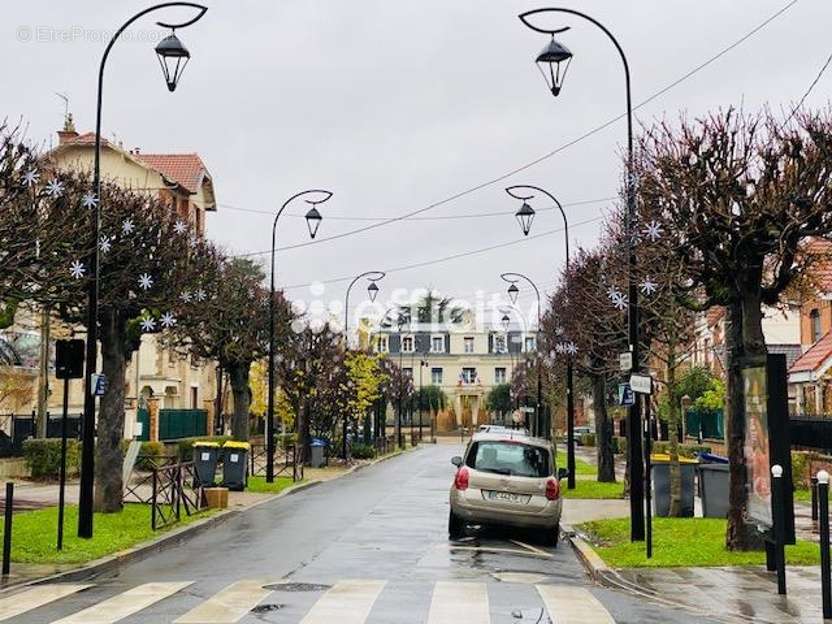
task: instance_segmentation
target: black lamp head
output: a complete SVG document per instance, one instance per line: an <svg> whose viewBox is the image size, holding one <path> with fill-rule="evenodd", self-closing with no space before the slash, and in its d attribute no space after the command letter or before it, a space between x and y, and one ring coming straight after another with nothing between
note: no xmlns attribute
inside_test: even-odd
<svg viewBox="0 0 832 624"><path fill-rule="evenodd" d="M535 211L528 203L524 201L520 209L516 213L515 215L520 225L524 235L528 236L535 215Z"/></svg>
<svg viewBox="0 0 832 624"><path fill-rule="evenodd" d="M552 36L551 40L548 44L541 52L536 59L536 63L542 74L553 96L558 96L560 92L569 66L573 56L569 50Z"/></svg>
<svg viewBox="0 0 832 624"><path fill-rule="evenodd" d="M370 300L374 302L379 292L379 288L375 282L371 282L367 289Z"/></svg>
<svg viewBox="0 0 832 624"><path fill-rule="evenodd" d="M510 299L513 304L516 303L519 293L519 289L516 284L512 283L508 288L508 292Z"/></svg>
<svg viewBox="0 0 832 624"><path fill-rule="evenodd" d="M190 58L190 53L173 31L172 33L160 41L155 48L156 53L160 63L167 86L170 92L174 91Z"/></svg>
<svg viewBox="0 0 832 624"><path fill-rule="evenodd" d="M315 239L319 227L322 220L322 216L314 205L313 205L305 215L311 238Z"/></svg>

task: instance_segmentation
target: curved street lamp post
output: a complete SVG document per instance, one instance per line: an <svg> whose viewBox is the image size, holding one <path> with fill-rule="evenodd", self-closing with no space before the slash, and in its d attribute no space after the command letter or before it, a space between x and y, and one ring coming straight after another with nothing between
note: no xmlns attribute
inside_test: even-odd
<svg viewBox="0 0 832 624"><path fill-rule="evenodd" d="M387 274L381 271L367 271L357 276L351 281L346 290L345 298L344 321L344 343L345 353L349 348L349 301L350 291L357 281L365 277L370 281L367 290L371 302L375 302L379 289L377 282L383 279ZM345 414L343 425L342 457L346 461L348 457L348 445L347 441L348 427L347 419Z"/></svg>
<svg viewBox="0 0 832 624"><path fill-rule="evenodd" d="M567 48L555 40L555 35L566 31L570 28L548 29L535 26L529 21L530 17L544 13L561 13L581 18L599 28L609 39L617 50L623 66L625 82L628 150L627 167L627 207L625 228L628 248L628 341L633 363L632 373L639 373L641 366L639 351L638 290L635 281L636 256L635 247L635 222L636 218L635 187L633 172L633 122L630 73L628 61L621 45L611 32L600 22L588 15L573 9L558 7L549 7L521 13L518 18L529 28L537 32L550 35L551 41L535 59L554 97L560 94L565 76L573 55ZM638 399L629 409L628 428L628 454L630 469L630 491L631 541L642 541L645 537L644 489L644 470L640 432L642 428L640 406Z"/></svg>
<svg viewBox="0 0 832 624"><path fill-rule="evenodd" d="M78 536L82 538L91 538L93 534L94 457L95 435L95 389L92 384L97 361L99 278L99 246L101 213L100 200L101 183L100 176L101 130L104 71L111 49L124 31L137 20L152 12L169 7L185 7L197 9L198 13L194 18L180 23L156 22L159 27L171 29L171 33L156 45L155 51L159 60L168 90L173 92L191 55L174 32L178 28L184 28L193 24L203 17L207 10L205 6L189 2L167 2L152 6L137 13L127 20L113 35L105 49L100 62L97 85L97 99L94 156L92 228L93 249L89 258L89 273L86 351L86 372L84 386L84 408L82 424L82 451L79 495Z"/></svg>
<svg viewBox="0 0 832 624"><path fill-rule="evenodd" d="M305 216L311 239L315 239L322 217L316 207L332 198L332 192L320 189L310 189L295 194L288 198L277 212L273 221L270 266L269 317L268 385L267 410L265 427L267 462L266 467L266 482L270 483L274 482L274 459L275 451L274 428L274 397L275 375L275 312L274 308L275 298L275 279L276 273L275 262L277 223L284 210L296 199L303 197L305 202L311 206ZM313 196L318 195L317 199L306 199L306 195ZM305 461L305 448L300 457Z"/></svg>
<svg viewBox="0 0 832 624"><path fill-rule="evenodd" d="M569 227L567 217L562 205L556 197L544 189L530 185L516 185L507 188L506 192L511 196L522 201L523 205L516 215L525 235L528 235L535 212L527 202L534 197L534 193L540 193L551 199L557 207L562 217L564 225L565 257L567 272L569 269L570 261ZM573 363L572 354L565 349L564 353L567 357L566 383L567 405L567 468L569 472L567 479L567 489L574 489L576 485L575 474L575 443L574 436L575 418L573 384ZM516 301L519 291L516 284L512 283L508 290L512 302ZM538 292L538 331L541 332L540 319L540 298Z"/></svg>

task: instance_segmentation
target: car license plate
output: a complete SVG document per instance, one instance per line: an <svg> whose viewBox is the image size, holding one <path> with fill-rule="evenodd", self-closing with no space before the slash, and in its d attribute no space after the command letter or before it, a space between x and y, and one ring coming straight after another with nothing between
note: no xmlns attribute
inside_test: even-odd
<svg viewBox="0 0 832 624"><path fill-rule="evenodd" d="M527 504L531 497L527 495L521 495L508 492L498 491L487 491L486 494L487 499L491 500L495 500L518 504Z"/></svg>

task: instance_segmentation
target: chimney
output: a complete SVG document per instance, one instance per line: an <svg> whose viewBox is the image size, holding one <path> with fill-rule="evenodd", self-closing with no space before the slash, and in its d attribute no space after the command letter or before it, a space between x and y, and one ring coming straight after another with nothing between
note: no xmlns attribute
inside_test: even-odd
<svg viewBox="0 0 832 624"><path fill-rule="evenodd" d="M77 138L78 134L75 128L73 118L71 113L66 113L63 129L58 131L59 145L62 145Z"/></svg>

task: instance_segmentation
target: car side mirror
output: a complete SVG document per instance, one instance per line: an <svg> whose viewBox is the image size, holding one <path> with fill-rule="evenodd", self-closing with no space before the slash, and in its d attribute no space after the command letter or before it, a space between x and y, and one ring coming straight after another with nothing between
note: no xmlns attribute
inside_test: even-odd
<svg viewBox="0 0 832 624"><path fill-rule="evenodd" d="M559 468L558 471L557 476L558 480L562 480L567 478L569 475L569 470L565 468Z"/></svg>
<svg viewBox="0 0 832 624"><path fill-rule="evenodd" d="M462 465L463 461L461 456L454 456L451 460L451 462L454 466L459 467Z"/></svg>

